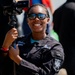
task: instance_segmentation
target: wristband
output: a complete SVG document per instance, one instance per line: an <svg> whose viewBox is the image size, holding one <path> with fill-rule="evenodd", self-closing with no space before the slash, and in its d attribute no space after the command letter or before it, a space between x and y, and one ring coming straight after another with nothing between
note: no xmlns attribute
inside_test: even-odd
<svg viewBox="0 0 75 75"><path fill-rule="evenodd" d="M1 50L6 51L8 51L10 49L2 47Z"/></svg>

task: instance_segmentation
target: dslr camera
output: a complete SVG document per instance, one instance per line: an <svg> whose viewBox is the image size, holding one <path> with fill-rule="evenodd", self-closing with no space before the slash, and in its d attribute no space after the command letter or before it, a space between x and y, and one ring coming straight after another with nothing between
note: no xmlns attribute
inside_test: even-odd
<svg viewBox="0 0 75 75"><path fill-rule="evenodd" d="M2 6L4 13L9 13L7 14L11 13L11 15L14 11L18 13L19 13L20 9L27 8L30 6L30 0L17 0L19 1L13 0L1 0L0 3L1 1L0 5Z"/></svg>
<svg viewBox="0 0 75 75"><path fill-rule="evenodd" d="M3 13L4 15L8 15L9 19L9 23L8 24L12 27L16 27L17 25L16 13L17 14L21 14L22 12L23 7L24 8L28 8L30 5L30 1L28 0L17 0L19 1L11 0L0 0L0 4L3 9Z"/></svg>

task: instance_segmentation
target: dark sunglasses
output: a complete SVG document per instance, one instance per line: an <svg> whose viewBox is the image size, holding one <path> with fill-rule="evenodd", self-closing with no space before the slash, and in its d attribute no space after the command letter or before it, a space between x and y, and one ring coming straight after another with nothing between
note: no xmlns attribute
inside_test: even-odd
<svg viewBox="0 0 75 75"><path fill-rule="evenodd" d="M28 14L27 17L31 20L37 19L36 18L36 17L41 20L43 20L48 17L46 14L40 13L36 14L34 13L30 13L32 14Z"/></svg>

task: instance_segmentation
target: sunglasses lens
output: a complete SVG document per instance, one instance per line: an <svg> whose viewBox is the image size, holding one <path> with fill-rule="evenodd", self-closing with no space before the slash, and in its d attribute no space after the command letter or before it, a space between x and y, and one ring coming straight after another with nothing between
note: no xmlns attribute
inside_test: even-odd
<svg viewBox="0 0 75 75"><path fill-rule="evenodd" d="M32 20L36 18L36 14L28 14L28 18Z"/></svg>
<svg viewBox="0 0 75 75"><path fill-rule="evenodd" d="M46 18L46 14L40 14L42 13L38 14L37 14L39 19L42 20Z"/></svg>
<svg viewBox="0 0 75 75"><path fill-rule="evenodd" d="M33 14L28 14L28 17L30 20L34 20L37 16L38 19L43 20L47 17L46 14L38 13L39 14L35 14L31 13Z"/></svg>

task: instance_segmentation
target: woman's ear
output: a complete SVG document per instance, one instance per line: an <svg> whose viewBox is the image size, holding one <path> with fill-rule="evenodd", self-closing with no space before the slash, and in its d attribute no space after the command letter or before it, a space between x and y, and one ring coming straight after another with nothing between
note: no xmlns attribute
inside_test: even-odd
<svg viewBox="0 0 75 75"><path fill-rule="evenodd" d="M47 18L47 22L50 22L50 18Z"/></svg>

